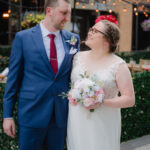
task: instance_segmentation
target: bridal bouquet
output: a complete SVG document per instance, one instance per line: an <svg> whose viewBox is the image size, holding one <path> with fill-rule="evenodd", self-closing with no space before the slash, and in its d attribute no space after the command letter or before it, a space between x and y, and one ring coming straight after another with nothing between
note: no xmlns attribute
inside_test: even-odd
<svg viewBox="0 0 150 150"><path fill-rule="evenodd" d="M80 74L81 78L82 79L77 80L76 82L72 83L71 88L71 89L67 94L67 98L68 96L69 102L73 105L82 104L83 106L88 107L92 105L94 105L98 102L102 102L102 100L104 97L104 92L102 88L102 84L104 84L96 78L98 77L94 74L91 76L87 75L87 72L83 73L85 74ZM61 93L63 94L64 97L65 95L65 93ZM92 108L91 112L94 111Z"/></svg>

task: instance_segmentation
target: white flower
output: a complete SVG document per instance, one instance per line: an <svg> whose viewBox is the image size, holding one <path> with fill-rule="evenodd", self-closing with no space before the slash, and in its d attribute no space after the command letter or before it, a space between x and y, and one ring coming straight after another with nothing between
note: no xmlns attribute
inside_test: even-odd
<svg viewBox="0 0 150 150"><path fill-rule="evenodd" d="M83 87L82 88L86 91L85 88L88 88L89 86L93 86L94 83L90 80L86 78L83 78L78 84L79 88Z"/></svg>
<svg viewBox="0 0 150 150"><path fill-rule="evenodd" d="M98 96L98 100L96 101L101 102L102 102L103 97L102 94L99 94Z"/></svg>
<svg viewBox="0 0 150 150"><path fill-rule="evenodd" d="M89 96L91 97L95 95L94 91L90 91L88 95Z"/></svg>
<svg viewBox="0 0 150 150"><path fill-rule="evenodd" d="M100 87L98 85L94 85L96 86L93 86L93 90L97 91L97 89L98 91Z"/></svg>
<svg viewBox="0 0 150 150"><path fill-rule="evenodd" d="M88 99L84 99L83 104L85 107L88 107L92 105L93 104L93 100L90 98L86 98Z"/></svg>
<svg viewBox="0 0 150 150"><path fill-rule="evenodd" d="M72 90L68 93L71 93L72 97L72 98L77 99L77 98L81 98L81 97L80 93L78 89L70 89Z"/></svg>
<svg viewBox="0 0 150 150"><path fill-rule="evenodd" d="M69 54L75 54L77 51L77 49L72 47L71 48Z"/></svg>

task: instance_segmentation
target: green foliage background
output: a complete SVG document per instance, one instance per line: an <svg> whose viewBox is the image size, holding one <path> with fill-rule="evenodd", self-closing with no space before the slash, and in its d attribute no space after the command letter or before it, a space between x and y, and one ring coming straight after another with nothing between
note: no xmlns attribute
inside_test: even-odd
<svg viewBox="0 0 150 150"><path fill-rule="evenodd" d="M27 29L33 27L39 23L40 23L40 21L44 19L45 15L41 13L33 13L33 12L25 16L22 22L21 23L22 29Z"/></svg>
<svg viewBox="0 0 150 150"><path fill-rule="evenodd" d="M134 88L135 92L136 102L135 106L131 108L123 109L121 110L122 120L122 130L121 141L125 141L139 137L148 134L150 134L150 72L141 72L143 73L139 73L133 74L133 80Z"/></svg>

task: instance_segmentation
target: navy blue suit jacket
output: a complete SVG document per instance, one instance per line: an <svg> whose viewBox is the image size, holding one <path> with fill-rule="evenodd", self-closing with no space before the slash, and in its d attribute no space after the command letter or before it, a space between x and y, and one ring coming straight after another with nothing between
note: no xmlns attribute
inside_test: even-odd
<svg viewBox="0 0 150 150"><path fill-rule="evenodd" d="M55 107L55 111L56 121L57 126L61 128L66 127L67 122L68 110L68 99L63 99L58 95L63 92L67 92L69 89L70 76L70 72L72 64L73 54L69 54L71 47L73 47L79 50L79 39L78 35L72 33L65 30L60 31L65 51L65 56L63 61L56 76L54 74L48 59L44 45L41 32L40 25L38 25L30 29L22 31L17 33L14 40L10 59L9 72L7 81L5 91L3 102L3 110L4 118L13 117L13 111L16 100L18 100L18 123L24 126L38 128L43 128L47 126L50 121L53 109L53 105ZM75 36L78 40L75 46L72 45L66 41L71 39L72 36Z"/></svg>

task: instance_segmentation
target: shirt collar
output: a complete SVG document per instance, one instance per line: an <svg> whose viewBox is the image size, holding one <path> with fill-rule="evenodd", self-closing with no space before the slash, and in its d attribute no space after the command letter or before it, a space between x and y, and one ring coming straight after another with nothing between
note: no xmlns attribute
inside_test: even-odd
<svg viewBox="0 0 150 150"><path fill-rule="evenodd" d="M44 37L46 37L50 34L55 34L56 38L57 37L60 35L60 31L52 32L50 32L43 24L41 20L40 25L43 38Z"/></svg>

